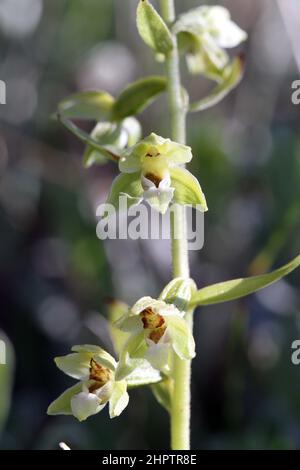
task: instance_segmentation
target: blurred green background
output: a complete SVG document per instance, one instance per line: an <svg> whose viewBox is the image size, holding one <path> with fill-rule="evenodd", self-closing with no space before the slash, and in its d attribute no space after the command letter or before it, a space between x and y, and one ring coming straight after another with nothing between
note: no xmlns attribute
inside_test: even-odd
<svg viewBox="0 0 300 470"><path fill-rule="evenodd" d="M136 0L0 0L0 79L7 83L7 105L0 105L0 327L11 343L15 354L7 350L8 366L0 365L0 449L56 449L60 440L66 441L72 448L93 449L134 449L169 448L168 416L159 406L148 389L141 388L131 393L130 404L120 418L110 421L105 411L82 424L70 417L47 417L48 403L73 382L55 368L52 357L67 353L72 344L99 341L109 349L105 320L98 314L107 315L107 297L120 298L130 304L143 295L156 295L171 276L169 243L118 241L100 242L96 236L96 206L103 202L116 171L114 164L85 170L81 168L82 145L50 118L59 100L77 90L104 89L116 96L130 81L148 74L163 73L163 66L155 62L150 52L140 40L135 27ZM249 33L249 40L244 47L247 67L244 81L225 101L211 110L189 117L188 141L195 155L191 168L199 178L208 200L209 211L205 219L205 243L203 251L191 253L192 274L199 286L264 271L282 264L300 252L300 150L299 129L300 108L291 103L291 83L299 77L300 54L293 26L300 21L300 8L290 10L295 0L230 0L217 3L229 8L235 21ZM195 331L198 354L193 367L192 448L197 449L294 449L300 447L300 368L291 364L291 342L300 337L299 294L300 270L264 291L240 301L202 309L195 314ZM141 115L144 136L153 131L167 137L168 119L164 96ZM194 99L207 93L212 84L200 77L188 78L183 64L184 81ZM177 1L178 12L196 6L199 1Z"/></svg>

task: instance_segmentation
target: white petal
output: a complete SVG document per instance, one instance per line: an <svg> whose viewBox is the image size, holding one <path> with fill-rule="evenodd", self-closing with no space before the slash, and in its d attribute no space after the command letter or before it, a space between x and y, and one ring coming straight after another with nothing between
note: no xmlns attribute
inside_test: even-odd
<svg viewBox="0 0 300 470"><path fill-rule="evenodd" d="M217 6L208 7L207 6L205 11L205 6L201 7L203 8L203 12L209 25L215 29L224 27L229 19L230 19L230 14L227 8L226 8L222 6L216 5Z"/></svg>
<svg viewBox="0 0 300 470"><path fill-rule="evenodd" d="M155 189L156 187L154 183L154 182L147 178L143 175L142 175L141 179L141 183L143 188L145 191L149 189L153 188Z"/></svg>
<svg viewBox="0 0 300 470"><path fill-rule="evenodd" d="M142 311L151 306L157 301L149 296L145 296L138 300L131 309L131 313L134 315L137 315L141 313Z"/></svg>
<svg viewBox="0 0 300 470"><path fill-rule="evenodd" d="M126 145L132 146L136 144L140 139L142 134L142 130L141 126L139 122L136 118L132 117L129 117L124 119L122 123L122 129L126 134L127 140Z"/></svg>
<svg viewBox="0 0 300 470"><path fill-rule="evenodd" d="M159 188L151 188L144 192L143 195L144 200L146 200L151 206L152 207L160 212L160 213L165 214L173 198L174 194L174 188L169 188L163 189Z"/></svg>
<svg viewBox="0 0 300 470"><path fill-rule="evenodd" d="M237 25L232 21L228 21L225 27L221 29L216 39L217 39L219 46L223 48L232 48L237 46L247 39L247 33L245 32Z"/></svg>
<svg viewBox="0 0 300 470"><path fill-rule="evenodd" d="M71 406L72 414L80 421L86 420L90 416L96 414L104 408L105 404L101 404L101 402L97 395L84 391L83 391L78 394L73 396L71 400Z"/></svg>
<svg viewBox="0 0 300 470"><path fill-rule="evenodd" d="M160 190L164 190L170 188L171 184L171 179L169 173L167 176L163 178L159 184L159 188Z"/></svg>
<svg viewBox="0 0 300 470"><path fill-rule="evenodd" d="M165 303L164 307L162 308L160 308L159 312L163 317L174 316L181 318L184 316L184 312L179 311L175 305Z"/></svg>
<svg viewBox="0 0 300 470"><path fill-rule="evenodd" d="M165 343L160 340L157 344L152 341L148 338L146 341L148 345L148 348L145 357L153 367L165 373L170 373L170 366L169 362L171 349L169 342Z"/></svg>

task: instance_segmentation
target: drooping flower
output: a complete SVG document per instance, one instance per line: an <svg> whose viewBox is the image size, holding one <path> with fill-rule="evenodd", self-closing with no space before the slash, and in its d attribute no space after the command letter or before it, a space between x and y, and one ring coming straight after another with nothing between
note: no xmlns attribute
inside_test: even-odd
<svg viewBox="0 0 300 470"><path fill-rule="evenodd" d="M85 345L81 346L73 346L72 353L55 359L56 365L65 373L80 382L68 389L53 402L48 408L47 413L51 415L64 414L75 416L80 421L86 420L89 416L99 413L109 402L109 413L111 418L118 416L128 404L129 398L127 391L127 384L125 380L117 381L115 377L118 365L114 358L100 347L92 345Z"/></svg>
<svg viewBox="0 0 300 470"><path fill-rule="evenodd" d="M219 81L222 76L222 72L229 62L229 57L225 49L234 48L247 39L247 34L237 24L232 21L229 11L225 8L221 6L206 6L206 5L194 9L180 16L174 27L174 32L179 34L179 41L187 53L186 57L188 67L190 72L196 74L202 74L215 80Z"/></svg>
<svg viewBox="0 0 300 470"><path fill-rule="evenodd" d="M162 300L157 300L150 297L143 297L116 323L119 329L132 333L124 349L120 362L120 369L119 373L122 377L122 370L128 373L131 359L142 357L149 361L152 366L169 375L171 368L171 354L173 350L181 359L192 359L195 355L195 345L192 333L183 317L185 313L180 311L175 305L169 304Z"/></svg>
<svg viewBox="0 0 300 470"><path fill-rule="evenodd" d="M119 162L119 167L121 174L116 179L112 187L108 202L117 206L117 202L120 195L126 195L130 204L139 204L142 200L146 200L150 205L161 213L165 213L173 200L176 202L177 195L181 202L188 193L190 200L185 203L197 205L204 211L207 210L206 202L204 195L196 178L180 166L191 161L192 157L191 148L164 138L152 133L146 138L123 152Z"/></svg>
<svg viewBox="0 0 300 470"><path fill-rule="evenodd" d="M98 122L90 134L91 138L97 143L101 145L106 149L118 153L128 147L135 145L141 139L141 126L138 120L133 117L128 117L118 123L113 123L108 121ZM91 145L87 145L83 159L86 167L91 167L94 163L103 164L107 162L107 158L98 150L97 150Z"/></svg>

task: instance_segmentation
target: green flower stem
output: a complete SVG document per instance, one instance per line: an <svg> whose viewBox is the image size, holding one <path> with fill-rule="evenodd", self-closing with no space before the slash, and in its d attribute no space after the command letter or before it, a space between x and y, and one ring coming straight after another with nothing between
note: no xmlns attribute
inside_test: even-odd
<svg viewBox="0 0 300 470"><path fill-rule="evenodd" d="M174 355L174 392L172 400L171 415L171 445L173 450L190 450L190 400L191 362L179 359L178 356ZM186 111L183 100L180 75L179 58L177 43L177 38L173 36L174 45L173 49L166 58L166 70L168 82L168 92L171 123L171 138L180 143L185 144L186 138ZM174 215L171 220L172 236L172 249L173 271L174 277L189 277L189 269L188 248L186 234L187 221L184 207L177 207ZM175 11L174 0L160 0L162 16L169 26L175 21ZM192 312L187 313L187 321L192 329Z"/></svg>

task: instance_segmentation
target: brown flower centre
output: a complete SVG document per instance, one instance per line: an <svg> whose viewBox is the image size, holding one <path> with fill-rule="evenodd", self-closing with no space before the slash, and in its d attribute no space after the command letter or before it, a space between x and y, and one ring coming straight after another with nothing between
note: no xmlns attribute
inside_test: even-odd
<svg viewBox="0 0 300 470"><path fill-rule="evenodd" d="M90 361L90 366L89 370L90 374L89 379L97 382L98 383L93 385L90 387L95 389L94 390L101 387L107 383L111 378L112 373L109 369L104 367L98 363L92 358Z"/></svg>
<svg viewBox="0 0 300 470"><path fill-rule="evenodd" d="M157 344L160 340L164 334L166 330L166 325L164 324L163 326L152 331L151 332L149 336L149 337L153 342Z"/></svg>
<svg viewBox="0 0 300 470"><path fill-rule="evenodd" d="M146 175L145 173L145 178L146 178L154 183L157 188L158 188L160 183L163 180L160 177L152 173L147 173Z"/></svg>
<svg viewBox="0 0 300 470"><path fill-rule="evenodd" d="M149 338L157 344L165 332L166 328L167 328L166 323L164 317L159 314L155 313L151 307L148 307L141 312L140 315L143 325L144 329L150 330Z"/></svg>

